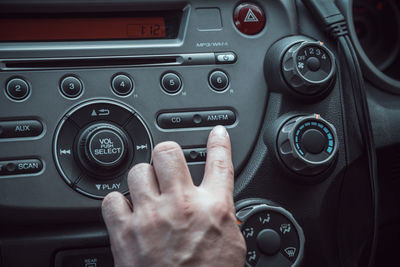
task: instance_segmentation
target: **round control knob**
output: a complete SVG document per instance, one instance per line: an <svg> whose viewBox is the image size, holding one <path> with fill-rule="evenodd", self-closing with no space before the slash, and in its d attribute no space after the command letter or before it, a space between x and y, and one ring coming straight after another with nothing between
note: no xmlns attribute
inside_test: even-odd
<svg viewBox="0 0 400 267"><path fill-rule="evenodd" d="M105 169L112 169L121 165L125 160L127 152L127 135L120 129L118 127L108 123L99 123L87 127L82 133L78 142L81 154L93 167Z"/></svg>
<svg viewBox="0 0 400 267"><path fill-rule="evenodd" d="M269 255L275 255L279 251L281 244L281 238L279 234L274 230L270 229L263 229L257 236L257 244L262 253Z"/></svg>
<svg viewBox="0 0 400 267"><path fill-rule="evenodd" d="M304 41L292 45L285 53L282 60L281 69L284 79L289 86L298 93L305 95L313 95L318 94L330 88L334 79L336 72L336 68L333 55L321 42L308 41Z"/></svg>
<svg viewBox="0 0 400 267"><path fill-rule="evenodd" d="M303 116L295 117L286 122L279 132L277 144L279 154L286 167L298 174L310 176L319 174L326 170L334 160L337 153L338 147L336 131L334 126L322 118L317 114L309 116Z"/></svg>
<svg viewBox="0 0 400 267"><path fill-rule="evenodd" d="M272 267L277 266L300 266L302 260L305 240L303 231L290 212L270 201L262 199L248 199L239 201L235 206L237 211L236 216L246 243L247 250L246 259L246 266L268 266Z"/></svg>
<svg viewBox="0 0 400 267"><path fill-rule="evenodd" d="M53 150L56 166L63 179L77 192L93 198L103 198L112 191L118 191L123 194L128 193L127 177L130 168L139 163L151 163L152 141L150 133L141 117L131 108L115 101L101 100L96 100L83 103L73 108L64 116L55 133Z"/></svg>

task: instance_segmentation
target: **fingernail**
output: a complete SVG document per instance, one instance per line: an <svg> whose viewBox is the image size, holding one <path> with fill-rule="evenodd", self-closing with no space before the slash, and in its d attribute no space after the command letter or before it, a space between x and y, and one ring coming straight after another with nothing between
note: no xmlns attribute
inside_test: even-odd
<svg viewBox="0 0 400 267"><path fill-rule="evenodd" d="M212 135L223 138L227 136L228 134L225 128L225 127L219 125L215 127L214 127L212 131Z"/></svg>

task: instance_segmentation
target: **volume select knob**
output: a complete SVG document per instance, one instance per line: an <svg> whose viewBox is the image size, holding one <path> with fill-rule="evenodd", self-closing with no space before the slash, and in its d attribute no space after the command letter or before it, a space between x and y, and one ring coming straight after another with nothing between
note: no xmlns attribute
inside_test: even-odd
<svg viewBox="0 0 400 267"><path fill-rule="evenodd" d="M119 166L125 161L127 153L127 135L118 127L108 123L99 123L90 126L84 130L79 139L78 146L79 154L85 159L84 162L88 162L92 168L108 170L113 169Z"/></svg>
<svg viewBox="0 0 400 267"><path fill-rule="evenodd" d="M307 116L303 116L295 117L286 122L279 132L277 143L279 155L286 167L298 174L308 176L320 174L329 167L334 160L338 150L337 136L336 131L334 126L322 118L317 114Z"/></svg>
<svg viewBox="0 0 400 267"><path fill-rule="evenodd" d="M281 65L281 70L286 83L295 91L303 95L316 95L330 88L334 79L336 72L336 67L334 63L334 55L324 46L322 42L304 41L292 45L284 54Z"/></svg>

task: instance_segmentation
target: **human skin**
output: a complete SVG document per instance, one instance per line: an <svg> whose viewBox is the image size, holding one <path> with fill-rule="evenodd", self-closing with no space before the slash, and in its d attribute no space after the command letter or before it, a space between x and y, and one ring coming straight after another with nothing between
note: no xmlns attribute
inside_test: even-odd
<svg viewBox="0 0 400 267"><path fill-rule="evenodd" d="M231 148L229 136L224 127L218 125L210 133L207 145L207 158L204 177L200 186L194 186L183 153L179 145L173 142L166 142L158 144L153 151L153 166L146 164L138 164L131 169L128 176L128 183L133 206L121 193L113 192L107 195L103 201L102 208L103 217L109 233L111 248L114 258L115 266L120 267L133 266L137 267L146 266L207 266L244 267L246 248L245 242L236 221L233 197L234 174L231 156Z"/></svg>

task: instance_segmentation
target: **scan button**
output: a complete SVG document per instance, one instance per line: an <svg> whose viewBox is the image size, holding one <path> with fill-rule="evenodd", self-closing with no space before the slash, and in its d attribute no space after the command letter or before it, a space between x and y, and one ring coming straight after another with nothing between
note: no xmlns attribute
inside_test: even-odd
<svg viewBox="0 0 400 267"><path fill-rule="evenodd" d="M21 160L0 161L0 175L11 175L28 174L37 173L41 171L43 167L43 165L41 161L37 159L24 159L22 160Z"/></svg>

